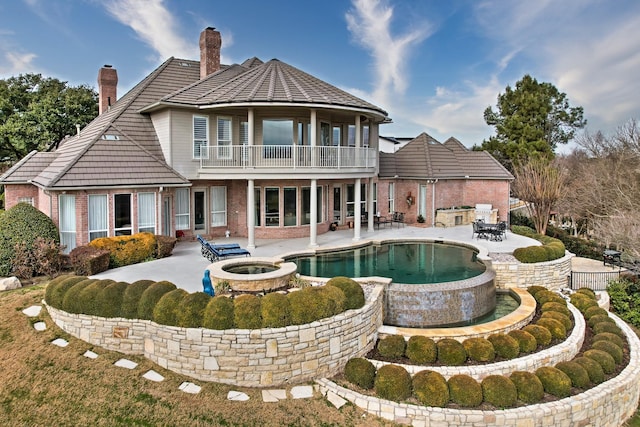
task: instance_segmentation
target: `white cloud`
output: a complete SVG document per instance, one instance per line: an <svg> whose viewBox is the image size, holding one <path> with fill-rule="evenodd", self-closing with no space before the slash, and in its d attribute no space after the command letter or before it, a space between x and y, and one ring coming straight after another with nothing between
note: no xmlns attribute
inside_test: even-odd
<svg viewBox="0 0 640 427"><path fill-rule="evenodd" d="M4 51L4 61L0 62L0 78L3 78L31 72L36 72L33 62L38 55L31 53L21 53L10 51Z"/></svg>

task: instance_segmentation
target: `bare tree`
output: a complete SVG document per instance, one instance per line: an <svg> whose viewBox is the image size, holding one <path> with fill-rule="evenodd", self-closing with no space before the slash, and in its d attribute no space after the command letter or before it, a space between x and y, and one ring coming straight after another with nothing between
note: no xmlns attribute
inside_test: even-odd
<svg viewBox="0 0 640 427"><path fill-rule="evenodd" d="M555 161L551 161L543 157L535 156L524 162L519 162L514 169L514 175L515 179L512 188L514 195L519 198L528 202L528 210L537 232L544 235L547 227L553 206L560 198L566 178L565 169L561 168Z"/></svg>

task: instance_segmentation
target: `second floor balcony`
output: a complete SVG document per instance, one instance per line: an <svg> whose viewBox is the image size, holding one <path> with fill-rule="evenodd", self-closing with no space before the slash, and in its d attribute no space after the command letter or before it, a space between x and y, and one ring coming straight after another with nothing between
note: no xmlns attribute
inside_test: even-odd
<svg viewBox="0 0 640 427"><path fill-rule="evenodd" d="M372 148L356 147L330 146L266 145L243 146L233 145L203 146L200 161L200 171L206 173L215 169L217 172L232 173L267 173L271 171L279 173L285 172L295 174L322 173L374 173L377 167L377 150Z"/></svg>

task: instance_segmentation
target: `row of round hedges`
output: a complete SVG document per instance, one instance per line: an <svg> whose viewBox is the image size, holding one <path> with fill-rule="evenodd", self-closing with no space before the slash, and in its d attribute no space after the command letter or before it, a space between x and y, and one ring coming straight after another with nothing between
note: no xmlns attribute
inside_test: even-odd
<svg viewBox="0 0 640 427"><path fill-rule="evenodd" d="M555 260L561 258L565 255L565 247L561 240L552 237L541 235L528 227L522 226L512 226L512 232L526 236L540 241L542 245L524 247L515 249L513 255L517 260L523 263L535 263Z"/></svg>
<svg viewBox="0 0 640 427"><path fill-rule="evenodd" d="M98 238L91 241L89 245L95 248L109 251L110 255L110 268L114 268L139 263L143 261L155 257L157 250L157 243L155 234L145 232L127 236L121 236Z"/></svg>
<svg viewBox="0 0 640 427"><path fill-rule="evenodd" d="M223 295L212 297L202 292L190 294L167 281L155 282L148 280L141 280L130 284L108 280L91 279L84 276L61 276L48 283L44 298L50 306L72 313L93 315L112 318L117 317L152 320L161 324L184 327L202 327L221 330L235 328L250 329L282 327L295 324L304 324L336 315L345 311L346 307L359 308L364 305L364 292L358 282L344 278L339 279L340 286L334 286L330 281L325 286L305 288L288 294L271 293L262 297L246 294L232 298Z"/></svg>

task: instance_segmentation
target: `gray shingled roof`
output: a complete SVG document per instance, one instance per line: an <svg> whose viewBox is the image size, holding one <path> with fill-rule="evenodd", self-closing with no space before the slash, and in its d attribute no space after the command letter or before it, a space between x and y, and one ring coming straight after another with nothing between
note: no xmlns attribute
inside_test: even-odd
<svg viewBox="0 0 640 427"><path fill-rule="evenodd" d="M32 151L3 174L0 177L0 182L17 184L18 183L28 183L39 175L51 162L57 154L49 152L44 152Z"/></svg>
<svg viewBox="0 0 640 427"><path fill-rule="evenodd" d="M449 138L444 144L437 141L426 133L422 133L395 153L380 153L380 162L379 177L384 178L443 179L460 179L464 178L477 179L494 179L511 180L515 177L505 168L486 151L473 151L468 149L455 138Z"/></svg>

